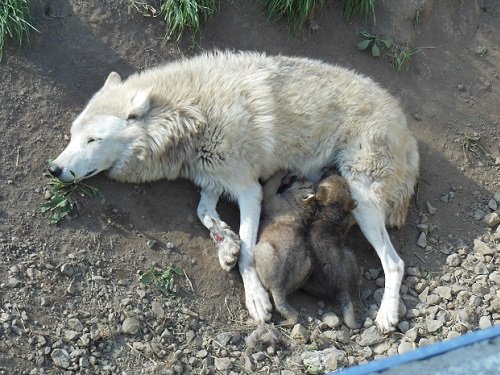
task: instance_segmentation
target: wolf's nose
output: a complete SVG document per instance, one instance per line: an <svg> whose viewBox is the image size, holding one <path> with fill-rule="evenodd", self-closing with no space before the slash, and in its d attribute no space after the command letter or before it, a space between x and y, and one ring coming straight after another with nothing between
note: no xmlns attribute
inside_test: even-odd
<svg viewBox="0 0 500 375"><path fill-rule="evenodd" d="M56 178L60 176L62 172L62 169L59 167L55 165L51 164L48 169L49 173Z"/></svg>

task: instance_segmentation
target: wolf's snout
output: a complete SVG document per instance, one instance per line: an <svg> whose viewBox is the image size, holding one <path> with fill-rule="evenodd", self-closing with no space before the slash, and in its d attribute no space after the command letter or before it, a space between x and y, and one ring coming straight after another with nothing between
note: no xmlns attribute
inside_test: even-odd
<svg viewBox="0 0 500 375"><path fill-rule="evenodd" d="M62 168L53 164L51 164L48 169L48 172L53 176L57 178L62 174Z"/></svg>

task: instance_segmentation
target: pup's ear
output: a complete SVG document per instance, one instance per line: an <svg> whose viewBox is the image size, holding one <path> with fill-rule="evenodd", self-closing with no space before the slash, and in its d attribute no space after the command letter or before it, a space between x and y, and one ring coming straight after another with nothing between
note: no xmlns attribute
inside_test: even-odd
<svg viewBox="0 0 500 375"><path fill-rule="evenodd" d="M119 74L115 72L111 72L106 80L104 84L104 88L112 87L122 83L122 80Z"/></svg>
<svg viewBox="0 0 500 375"><path fill-rule="evenodd" d="M151 106L151 102L150 98L151 94L151 89L145 89L147 90L142 90L137 93L132 100L127 116L127 119L133 119L140 118L147 114Z"/></svg>
<svg viewBox="0 0 500 375"><path fill-rule="evenodd" d="M313 194L307 194L302 200L302 202L308 206L312 206L316 204L316 196Z"/></svg>
<svg viewBox="0 0 500 375"><path fill-rule="evenodd" d="M352 199L351 199L346 203L345 208L345 209L348 213L349 212L355 209L358 205L357 201Z"/></svg>
<svg viewBox="0 0 500 375"><path fill-rule="evenodd" d="M316 195L316 199L319 203L323 203L327 198L327 196L328 192L326 187L321 185L317 188Z"/></svg>

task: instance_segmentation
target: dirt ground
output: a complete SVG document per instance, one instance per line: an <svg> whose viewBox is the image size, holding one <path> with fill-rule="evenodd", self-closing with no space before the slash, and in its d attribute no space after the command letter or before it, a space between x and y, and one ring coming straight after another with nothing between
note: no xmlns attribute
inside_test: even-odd
<svg viewBox="0 0 500 375"><path fill-rule="evenodd" d="M137 274L154 266L180 265L193 285L188 291L181 291L179 297L196 307L197 313L216 327L226 328L246 319L241 278L236 271L227 274L220 269L215 248L196 216L199 192L189 181L163 181L151 184L131 185L117 183L100 176L88 181L104 193L106 204L83 199L79 216L54 227L38 209L44 198L46 183L43 173L47 160L61 152L68 140L70 124L94 92L99 89L111 70L126 76L135 71L210 49L258 50L273 54L306 56L349 67L373 78L400 99L419 144L421 159L421 175L406 227L390 231L395 246L407 264L432 272L439 272L446 256L439 241L426 250L416 246L419 232L416 226L427 211L426 201L437 209L431 221L438 226L439 240L468 244L483 231L484 225L474 218L475 211L485 206L494 194L500 192L500 3L495 0L425 0L404 2L389 0L377 2L376 20L344 22L338 2L327 2L324 11L314 19L318 27L290 36L285 22L269 23L257 1L221 1L219 12L208 21L194 46L187 37L179 47L163 41L164 25L161 20L144 17L129 9L126 1L82 0L39 0L34 3L34 25L38 29L21 48L10 41L0 64L0 283L0 312L7 310L4 304L14 296L6 284L11 267L48 262L56 267L69 261L106 269L102 276L120 285L137 285ZM78 303L67 292L68 284L41 280L36 286L31 285L22 296L16 294L17 304L27 310L30 317L45 326L56 325L68 304ZM367 29L421 49L412 58L409 71L396 73L385 58L376 59L356 49L359 29ZM380 267L373 250L355 229L348 239L363 267ZM30 364L11 352L0 366L21 372L31 370ZM220 202L220 214L233 226L238 226L238 210L232 203ZM293 299L295 304L315 304L314 300L300 294ZM414 26L412 21L418 9L422 23ZM0 357L6 356L7 348L0 343ZM43 295L50 301L42 305L39 297ZM453 192L454 199L444 199L449 192ZM366 280L366 288L374 287Z"/></svg>

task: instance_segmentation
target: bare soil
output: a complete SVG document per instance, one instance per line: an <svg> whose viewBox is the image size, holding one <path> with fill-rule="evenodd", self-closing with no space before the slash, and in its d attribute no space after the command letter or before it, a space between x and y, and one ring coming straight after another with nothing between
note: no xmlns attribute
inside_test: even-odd
<svg viewBox="0 0 500 375"><path fill-rule="evenodd" d="M146 18L129 9L127 1L79 0L41 0L34 2L33 19L39 33L33 32L28 43L20 47L14 42L9 43L0 64L0 313L12 309L12 302L28 313L29 319L48 330L55 329L68 311L89 310L107 302L92 294L88 279L95 268L110 285L138 287L137 275L153 267L180 266L187 272L176 298L196 312L203 320L220 329L244 329L246 317L241 279L236 270L226 274L220 268L214 245L195 215L199 196L197 188L188 181L167 181L138 185L121 184L98 176L89 181L107 197L105 205L93 200L81 200L79 215L54 226L39 211L47 186L43 173L47 160L62 151L68 141L70 124L94 92L100 88L110 71L116 71L125 76L142 69L210 49L258 50L273 54L306 56L349 67L373 78L400 99L419 144L421 159L421 175L406 227L390 232L396 248L406 263L430 272L440 272L446 257L445 243L469 244L484 231L484 223L474 218L475 210L484 208L495 193L500 192L500 3L494 0L468 1L378 1L375 26L372 20L347 23L341 17L339 2L327 2L323 12L314 19L317 26L291 36L285 22L269 23L257 1L221 1L220 11L207 22L199 39L184 38L180 46L165 42L163 21L153 18ZM412 57L409 71L396 73L385 57L378 59L355 48L362 28L421 49ZM0 367L11 373L28 373L34 366L26 356L31 350L27 340L5 341L0 337ZM75 264L81 270L80 277L56 277L30 282L25 270L31 267L46 269L46 263L57 269L64 263ZM416 246L419 232L416 226L428 212L426 202L438 209L430 220L439 227L437 239L427 250ZM354 229L348 240L363 268L380 267L376 255L358 231ZM236 228L238 224L238 209L230 202L220 202L219 209L222 217ZM22 270L21 289L7 286L14 265ZM314 310L316 301L299 293L292 303ZM413 19L419 8L421 23L414 26ZM67 293L71 282L76 284L77 293ZM373 281L365 281L364 288L374 288ZM442 198L453 191L454 199ZM469 136L478 136L480 145Z"/></svg>

